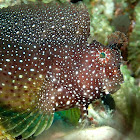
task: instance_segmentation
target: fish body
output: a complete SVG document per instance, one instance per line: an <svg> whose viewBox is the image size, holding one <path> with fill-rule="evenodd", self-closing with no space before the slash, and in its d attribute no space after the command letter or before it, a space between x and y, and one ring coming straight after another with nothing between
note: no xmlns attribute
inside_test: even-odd
<svg viewBox="0 0 140 140"><path fill-rule="evenodd" d="M44 129L49 128L53 120L53 116L54 112L75 107L79 108L81 112L81 116L87 116L87 106L93 101L109 93L113 93L118 90L123 79L123 77L120 71L121 55L115 44L105 46L95 40L88 44L87 40L90 34L90 20L88 12L85 7L79 7L69 3L60 4L55 2L47 4L32 4L16 6L1 9L0 12L0 108L0 115L2 119L2 125L8 124L5 129L15 137L20 135L24 138L27 138L32 135L39 135Z"/></svg>

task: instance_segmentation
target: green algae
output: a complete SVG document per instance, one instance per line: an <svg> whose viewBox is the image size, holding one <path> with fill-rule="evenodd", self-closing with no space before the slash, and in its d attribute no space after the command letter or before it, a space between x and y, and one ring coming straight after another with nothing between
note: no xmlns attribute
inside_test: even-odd
<svg viewBox="0 0 140 140"><path fill-rule="evenodd" d="M129 60L131 64L132 70L135 76L140 78L140 11L139 13L140 9L140 4L139 2L135 9L135 17L136 19L134 28L131 34L130 35L128 50L128 60Z"/></svg>
<svg viewBox="0 0 140 140"><path fill-rule="evenodd" d="M121 89L114 94L113 97L114 97L117 109L119 109L119 110L123 116L126 120L127 124L126 125L131 129L131 133L137 137L139 137L140 136L139 132L140 128L140 110L140 103L139 105L140 99L140 89L139 85L136 84L136 80L135 78L131 76L131 72L130 71L127 67L126 65L125 65L121 67L121 70L123 74L124 78L124 82L121 86Z"/></svg>

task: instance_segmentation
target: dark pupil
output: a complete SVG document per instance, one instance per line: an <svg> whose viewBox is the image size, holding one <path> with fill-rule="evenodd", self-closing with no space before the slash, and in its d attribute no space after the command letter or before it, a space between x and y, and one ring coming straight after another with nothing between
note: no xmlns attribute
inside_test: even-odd
<svg viewBox="0 0 140 140"><path fill-rule="evenodd" d="M105 58L106 56L107 55L103 52L101 53L100 54L100 58Z"/></svg>

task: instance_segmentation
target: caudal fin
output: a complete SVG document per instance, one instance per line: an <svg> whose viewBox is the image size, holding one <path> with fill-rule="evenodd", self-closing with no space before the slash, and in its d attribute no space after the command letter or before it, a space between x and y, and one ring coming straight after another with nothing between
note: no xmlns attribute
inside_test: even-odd
<svg viewBox="0 0 140 140"><path fill-rule="evenodd" d="M0 107L0 118L1 116L0 124L4 127L6 132L10 134L14 137L22 136L22 139L26 139L31 136L33 135L36 136L43 132L44 130L49 128L51 126L53 119L53 114L47 115L49 114L44 114L40 113L36 108L35 110L31 112L27 111L21 112L20 113L12 110L10 110Z"/></svg>

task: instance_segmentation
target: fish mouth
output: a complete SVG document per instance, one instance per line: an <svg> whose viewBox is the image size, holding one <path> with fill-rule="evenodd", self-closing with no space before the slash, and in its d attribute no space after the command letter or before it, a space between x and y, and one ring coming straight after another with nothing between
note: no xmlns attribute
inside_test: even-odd
<svg viewBox="0 0 140 140"><path fill-rule="evenodd" d="M121 84L125 82L124 81L123 78L120 78L120 80L116 82L115 82L111 80L107 82L105 88L103 88L103 89L106 94L110 94L108 93L112 94L116 92L121 88Z"/></svg>
<svg viewBox="0 0 140 140"><path fill-rule="evenodd" d="M116 92L121 88L121 84L116 84L118 85L113 85L108 87L107 86L105 90L104 90L106 94L110 94L108 93L112 94Z"/></svg>
<svg viewBox="0 0 140 140"><path fill-rule="evenodd" d="M113 78L111 79L106 79L104 80L105 82L104 81L105 85L104 87L106 88L103 88L106 94L107 93L111 93L112 94L116 92L120 89L122 84L124 83L124 79L122 74L121 74L118 76L119 77L114 80Z"/></svg>

